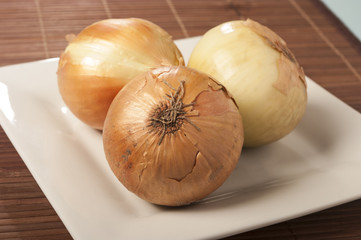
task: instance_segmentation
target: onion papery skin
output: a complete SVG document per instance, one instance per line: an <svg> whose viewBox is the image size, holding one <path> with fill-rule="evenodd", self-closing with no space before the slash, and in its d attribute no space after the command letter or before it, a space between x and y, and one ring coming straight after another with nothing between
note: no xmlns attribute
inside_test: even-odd
<svg viewBox="0 0 361 240"><path fill-rule="evenodd" d="M127 189L146 201L159 205L174 206L187 205L203 198L221 186L234 169L239 159L243 144L243 127L242 120L237 107L233 99L222 85L207 75L183 66L174 66L155 69L141 76L136 77L119 92L111 104L104 124L103 137L104 151L110 167L116 176ZM192 104L183 108L184 115L188 120L179 118L177 129L162 136L162 127L155 128L152 124L155 110L162 104L170 103L170 96L180 89L183 80L184 94L181 100L183 104Z"/></svg>
<svg viewBox="0 0 361 240"><path fill-rule="evenodd" d="M203 35L191 54L188 66L208 74L221 82L233 96L238 106L243 119L245 141L243 146L252 147L259 146L275 142L290 133L297 125L304 114L307 103L307 90L305 76L303 70L292 53L288 48L285 41L270 29L248 18L246 21L240 20L223 23L211 29Z"/></svg>
<svg viewBox="0 0 361 240"><path fill-rule="evenodd" d="M174 43L171 36L159 26L144 19L130 18L128 19L108 19L97 22L87 27L76 36L73 36L65 50L60 57L58 67L58 85L60 93L65 103L75 116L88 125L94 128L102 130L107 111L113 99L122 87L137 75L142 74L153 68L171 65L184 65L184 63L182 55Z"/></svg>

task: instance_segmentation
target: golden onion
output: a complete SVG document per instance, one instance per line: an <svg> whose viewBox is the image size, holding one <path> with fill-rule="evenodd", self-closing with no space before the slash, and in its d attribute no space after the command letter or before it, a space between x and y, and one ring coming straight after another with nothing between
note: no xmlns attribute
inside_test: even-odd
<svg viewBox="0 0 361 240"><path fill-rule="evenodd" d="M131 18L129 19L108 19L97 22L87 27L71 40L69 44L61 55L58 67L58 84L61 95L64 101L73 114L85 123L94 128L102 130L105 117L110 104L115 96L122 87L134 77L156 67L172 65L184 65L182 56L169 34L164 30L155 24L142 19Z"/></svg>
<svg viewBox="0 0 361 240"><path fill-rule="evenodd" d="M153 70L132 80L117 94L110 107L104 124L103 139L105 155L111 168L115 175L126 188L140 197L150 202L162 205L177 206L189 204L202 198L214 191L225 181L235 167L240 156L243 143L243 133L242 120L235 102L224 87L207 75L186 67L164 67Z"/></svg>
<svg viewBox="0 0 361 240"><path fill-rule="evenodd" d="M245 21L232 21L221 24L208 31L201 39L192 52L188 66L208 74L222 83L232 95L236 101L243 119L244 129L244 146L258 146L276 141L291 132L296 126L304 114L307 101L306 82L303 70L298 63L295 57L280 37L270 29L249 19Z"/></svg>

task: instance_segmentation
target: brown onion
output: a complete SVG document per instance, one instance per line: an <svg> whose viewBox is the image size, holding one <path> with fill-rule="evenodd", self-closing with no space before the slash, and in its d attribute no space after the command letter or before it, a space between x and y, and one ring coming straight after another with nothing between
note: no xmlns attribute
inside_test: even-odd
<svg viewBox="0 0 361 240"><path fill-rule="evenodd" d="M97 22L87 27L76 36L75 35L60 58L58 69L58 83L59 89L64 101L75 116L90 126L97 129L102 129L105 117L111 102L120 89L134 77L156 67L171 65L184 65L182 55L167 32L158 26L148 21L141 19L132 18L128 19L109 19Z"/></svg>
<svg viewBox="0 0 361 240"><path fill-rule="evenodd" d="M164 67L156 69L136 78L129 83L118 93L110 107L104 125L103 136L105 155L112 170L121 183L129 190L145 200L156 204L174 206L185 205L198 200L211 193L223 183L234 169L239 158L243 144L243 131L242 120L237 107L233 99L222 85L207 75L186 67Z"/></svg>

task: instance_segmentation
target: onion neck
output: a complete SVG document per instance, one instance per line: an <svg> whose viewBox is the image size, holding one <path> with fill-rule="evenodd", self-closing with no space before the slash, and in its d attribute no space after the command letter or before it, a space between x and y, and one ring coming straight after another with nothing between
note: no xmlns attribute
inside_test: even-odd
<svg viewBox="0 0 361 240"><path fill-rule="evenodd" d="M185 120L187 121L199 130L199 128L193 124L189 118L187 118L187 112L186 108L195 104L194 102L189 104L184 104L183 99L185 91L184 90L184 81L180 81L179 89L176 89L163 79L163 83L167 85L173 92L164 96L165 100L155 105L150 114L148 120L149 124L147 126L150 132L157 132L160 136L158 143L159 146L162 142L166 134L172 134L178 131L181 127Z"/></svg>

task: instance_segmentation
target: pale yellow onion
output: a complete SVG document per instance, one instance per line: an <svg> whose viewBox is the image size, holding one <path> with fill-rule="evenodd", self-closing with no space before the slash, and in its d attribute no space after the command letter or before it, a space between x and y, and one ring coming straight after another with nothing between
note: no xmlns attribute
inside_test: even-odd
<svg viewBox="0 0 361 240"><path fill-rule="evenodd" d="M113 172L126 188L140 197L155 204L174 206L185 205L198 200L209 194L219 187L229 176L238 162L243 144L243 131L242 120L237 107L225 88L207 75L186 67L164 67L154 70L136 78L126 85L117 95L111 105L104 125L103 136L104 149L106 157ZM164 123L159 122L162 118Z"/></svg>
<svg viewBox="0 0 361 240"><path fill-rule="evenodd" d="M243 119L245 139L244 146L257 146L273 142L285 136L294 129L302 117L306 107L307 97L305 76L295 57L287 47L285 41L268 28L249 19L245 21L233 21L224 23L215 27L207 32L196 46L191 55L188 66L209 74L223 84L232 95L236 101Z"/></svg>
<svg viewBox="0 0 361 240"><path fill-rule="evenodd" d="M127 19L108 19L97 22L87 27L71 40L69 44L60 58L58 69L58 83L59 89L64 101L71 111L82 121L92 127L98 129L102 129L105 117L110 104L113 99L120 89L134 77L156 67L171 65L184 65L182 55L167 32L157 25L146 20L133 18Z"/></svg>

